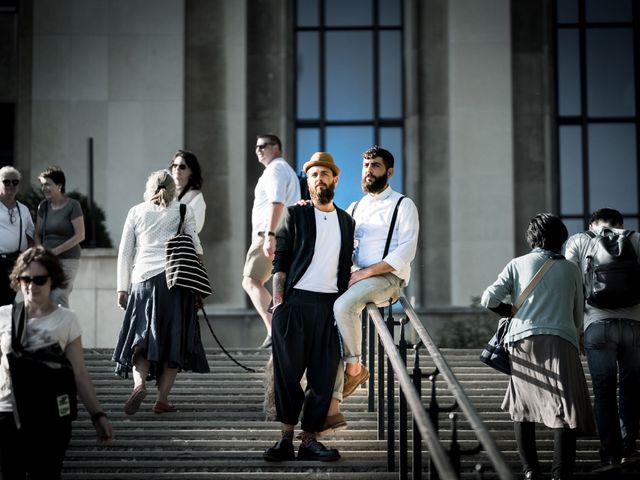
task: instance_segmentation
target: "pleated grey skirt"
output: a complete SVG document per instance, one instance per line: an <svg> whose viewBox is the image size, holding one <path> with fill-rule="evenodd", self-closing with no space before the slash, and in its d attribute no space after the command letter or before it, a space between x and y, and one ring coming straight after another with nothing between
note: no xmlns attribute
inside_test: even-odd
<svg viewBox="0 0 640 480"><path fill-rule="evenodd" d="M566 428L579 429L579 433L592 436L596 431L594 416L586 380L577 349L568 341L556 335L535 335L519 341L509 347L512 369L510 380L502 405L502 409L509 412L513 421L542 423L550 428Z"/></svg>
<svg viewBox="0 0 640 480"><path fill-rule="evenodd" d="M168 289L164 271L148 280L132 285L122 326L112 359L117 363L115 371L117 375L127 379L132 369L134 349L138 346L140 354L150 362L150 370L147 380L158 379L166 362L168 367L200 373L210 372L202 342L194 302L194 296L191 291L180 288Z"/></svg>

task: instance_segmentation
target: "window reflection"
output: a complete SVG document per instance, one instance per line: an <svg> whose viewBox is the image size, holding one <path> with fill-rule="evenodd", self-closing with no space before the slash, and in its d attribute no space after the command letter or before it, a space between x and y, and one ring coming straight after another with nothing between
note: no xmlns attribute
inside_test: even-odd
<svg viewBox="0 0 640 480"><path fill-rule="evenodd" d="M297 78L297 87L298 91L297 102L297 117L303 119L318 118L320 114L319 105L319 80L320 76L319 59L319 34L316 32L298 32Z"/></svg>
<svg viewBox="0 0 640 480"><path fill-rule="evenodd" d="M558 101L560 115L580 115L580 96L581 92L580 77L580 65L578 51L579 53L579 38L577 29L561 29L558 33L558 50L557 61L559 89Z"/></svg>
<svg viewBox="0 0 640 480"><path fill-rule="evenodd" d="M357 26L369 26L373 24L373 0L325 0L326 10L326 26L346 26L350 25Z"/></svg>
<svg viewBox="0 0 640 480"><path fill-rule="evenodd" d="M631 0L586 0L585 2L586 18L587 22L630 22L632 19L632 7Z"/></svg>
<svg viewBox="0 0 640 480"><path fill-rule="evenodd" d="M561 214L581 214L583 209L583 175L582 164L581 131L580 127L574 126L564 126L560 128L559 142L560 162L561 196L560 194L560 210Z"/></svg>
<svg viewBox="0 0 640 480"><path fill-rule="evenodd" d="M633 38L632 29L600 29L587 29L587 68L588 108L590 116L620 116L633 115L635 112L634 101Z"/></svg>
<svg viewBox="0 0 640 480"><path fill-rule="evenodd" d="M379 96L380 112L380 116L384 118L398 118L402 116L402 91L401 76L397 73L401 71L402 64L401 37L400 32L396 31L382 31L379 33L380 43L380 57L385 60L378 65L380 84Z"/></svg>
<svg viewBox="0 0 640 480"><path fill-rule="evenodd" d="M296 132L296 148L297 170L298 172L302 170L304 164L315 152L320 151L320 130L316 128L298 128Z"/></svg>
<svg viewBox="0 0 640 480"><path fill-rule="evenodd" d="M557 0L557 18L559 23L574 23L578 21L578 0Z"/></svg>
<svg viewBox="0 0 640 480"><path fill-rule="evenodd" d="M333 120L350 120L369 119L373 117L373 107L372 103L373 83L372 32L348 31L331 31L326 33L326 69L327 75L325 76L327 105L326 106L327 118Z"/></svg>
<svg viewBox="0 0 640 480"><path fill-rule="evenodd" d="M590 189L590 209L593 210L607 206L623 212L637 212L637 171L635 126L631 124L594 124L589 127L589 167Z"/></svg>
<svg viewBox="0 0 640 480"><path fill-rule="evenodd" d="M373 144L374 132L373 127L328 127L327 132L327 151L331 152L341 169L339 184L336 190L335 202L341 208L345 209L353 202L362 197L363 193L360 186L362 163L362 153Z"/></svg>

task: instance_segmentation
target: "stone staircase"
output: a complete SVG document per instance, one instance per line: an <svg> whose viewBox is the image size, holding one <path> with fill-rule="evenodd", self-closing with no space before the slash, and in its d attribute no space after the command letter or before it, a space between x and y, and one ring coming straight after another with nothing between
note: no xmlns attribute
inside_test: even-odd
<svg viewBox="0 0 640 480"><path fill-rule="evenodd" d="M154 396L150 394L138 413L128 417L121 410L133 383L114 376L110 350L86 350L86 360L100 399L114 426L115 440L109 445L96 444L94 428L83 410L74 424L73 438L65 460L63 478L67 480L119 479L281 479L300 478L311 479L388 480L398 478L397 472L386 472L386 440L376 440L376 413L367 412L366 389L360 389L342 405L349 424L348 429L321 441L340 450L343 459L335 463L303 462L270 463L262 460L262 452L279 438L278 423L263 420L263 373L247 373L235 365L218 349L207 349L211 374L179 373L171 398L180 412L158 415L151 411ZM499 408L508 378L484 366L477 359L477 350L443 350L444 356L495 437L514 473L514 478L521 478L511 421ZM577 478L594 478L589 472L597 463L598 440L591 438L578 440ZM495 478L486 455L463 456L461 479L477 479L474 467L478 462L485 466L484 478ZM253 349L236 349L232 352L242 363L261 370L269 358L267 352ZM541 427L538 432L541 461L548 471L552 452L552 438L549 430ZM463 449L473 448L477 442L462 414L458 423L458 437ZM438 381L438 401L443 407L453 402L442 381ZM447 443L451 436L451 427L445 413L441 415L441 436ZM431 385L424 379L422 396L427 398ZM432 368L429 358L423 357L425 372ZM428 466L428 454L424 453L423 465ZM627 478L640 478L637 472Z"/></svg>

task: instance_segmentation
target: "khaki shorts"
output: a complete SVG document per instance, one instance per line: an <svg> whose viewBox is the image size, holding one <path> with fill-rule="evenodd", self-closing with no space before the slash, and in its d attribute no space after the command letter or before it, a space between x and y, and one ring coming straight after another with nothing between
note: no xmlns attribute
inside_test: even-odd
<svg viewBox="0 0 640 480"><path fill-rule="evenodd" d="M264 238L255 234L252 238L252 242L247 253L243 272L243 276L251 278L262 283L263 284L270 278L273 266L272 265L272 259L265 256L263 253Z"/></svg>

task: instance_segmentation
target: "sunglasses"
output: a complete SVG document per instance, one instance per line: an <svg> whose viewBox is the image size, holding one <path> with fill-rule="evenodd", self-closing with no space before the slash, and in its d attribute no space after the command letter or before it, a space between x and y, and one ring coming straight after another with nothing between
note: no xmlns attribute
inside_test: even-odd
<svg viewBox="0 0 640 480"><path fill-rule="evenodd" d="M20 180L18 179L3 179L2 182L4 186L11 186L9 185L17 186L20 182Z"/></svg>
<svg viewBox="0 0 640 480"><path fill-rule="evenodd" d="M19 280L26 285L30 284L32 282L36 285L41 286L45 285L47 281L50 276L48 275L40 275L32 276L24 275L18 277Z"/></svg>
<svg viewBox="0 0 640 480"><path fill-rule="evenodd" d="M272 143L265 143L263 144L257 144L255 148L258 150L264 150L267 146L274 145L276 144Z"/></svg>
<svg viewBox="0 0 640 480"><path fill-rule="evenodd" d="M172 163L172 168L177 168L181 170L185 170L187 167L187 165L186 164L182 164L174 163L173 165Z"/></svg>

